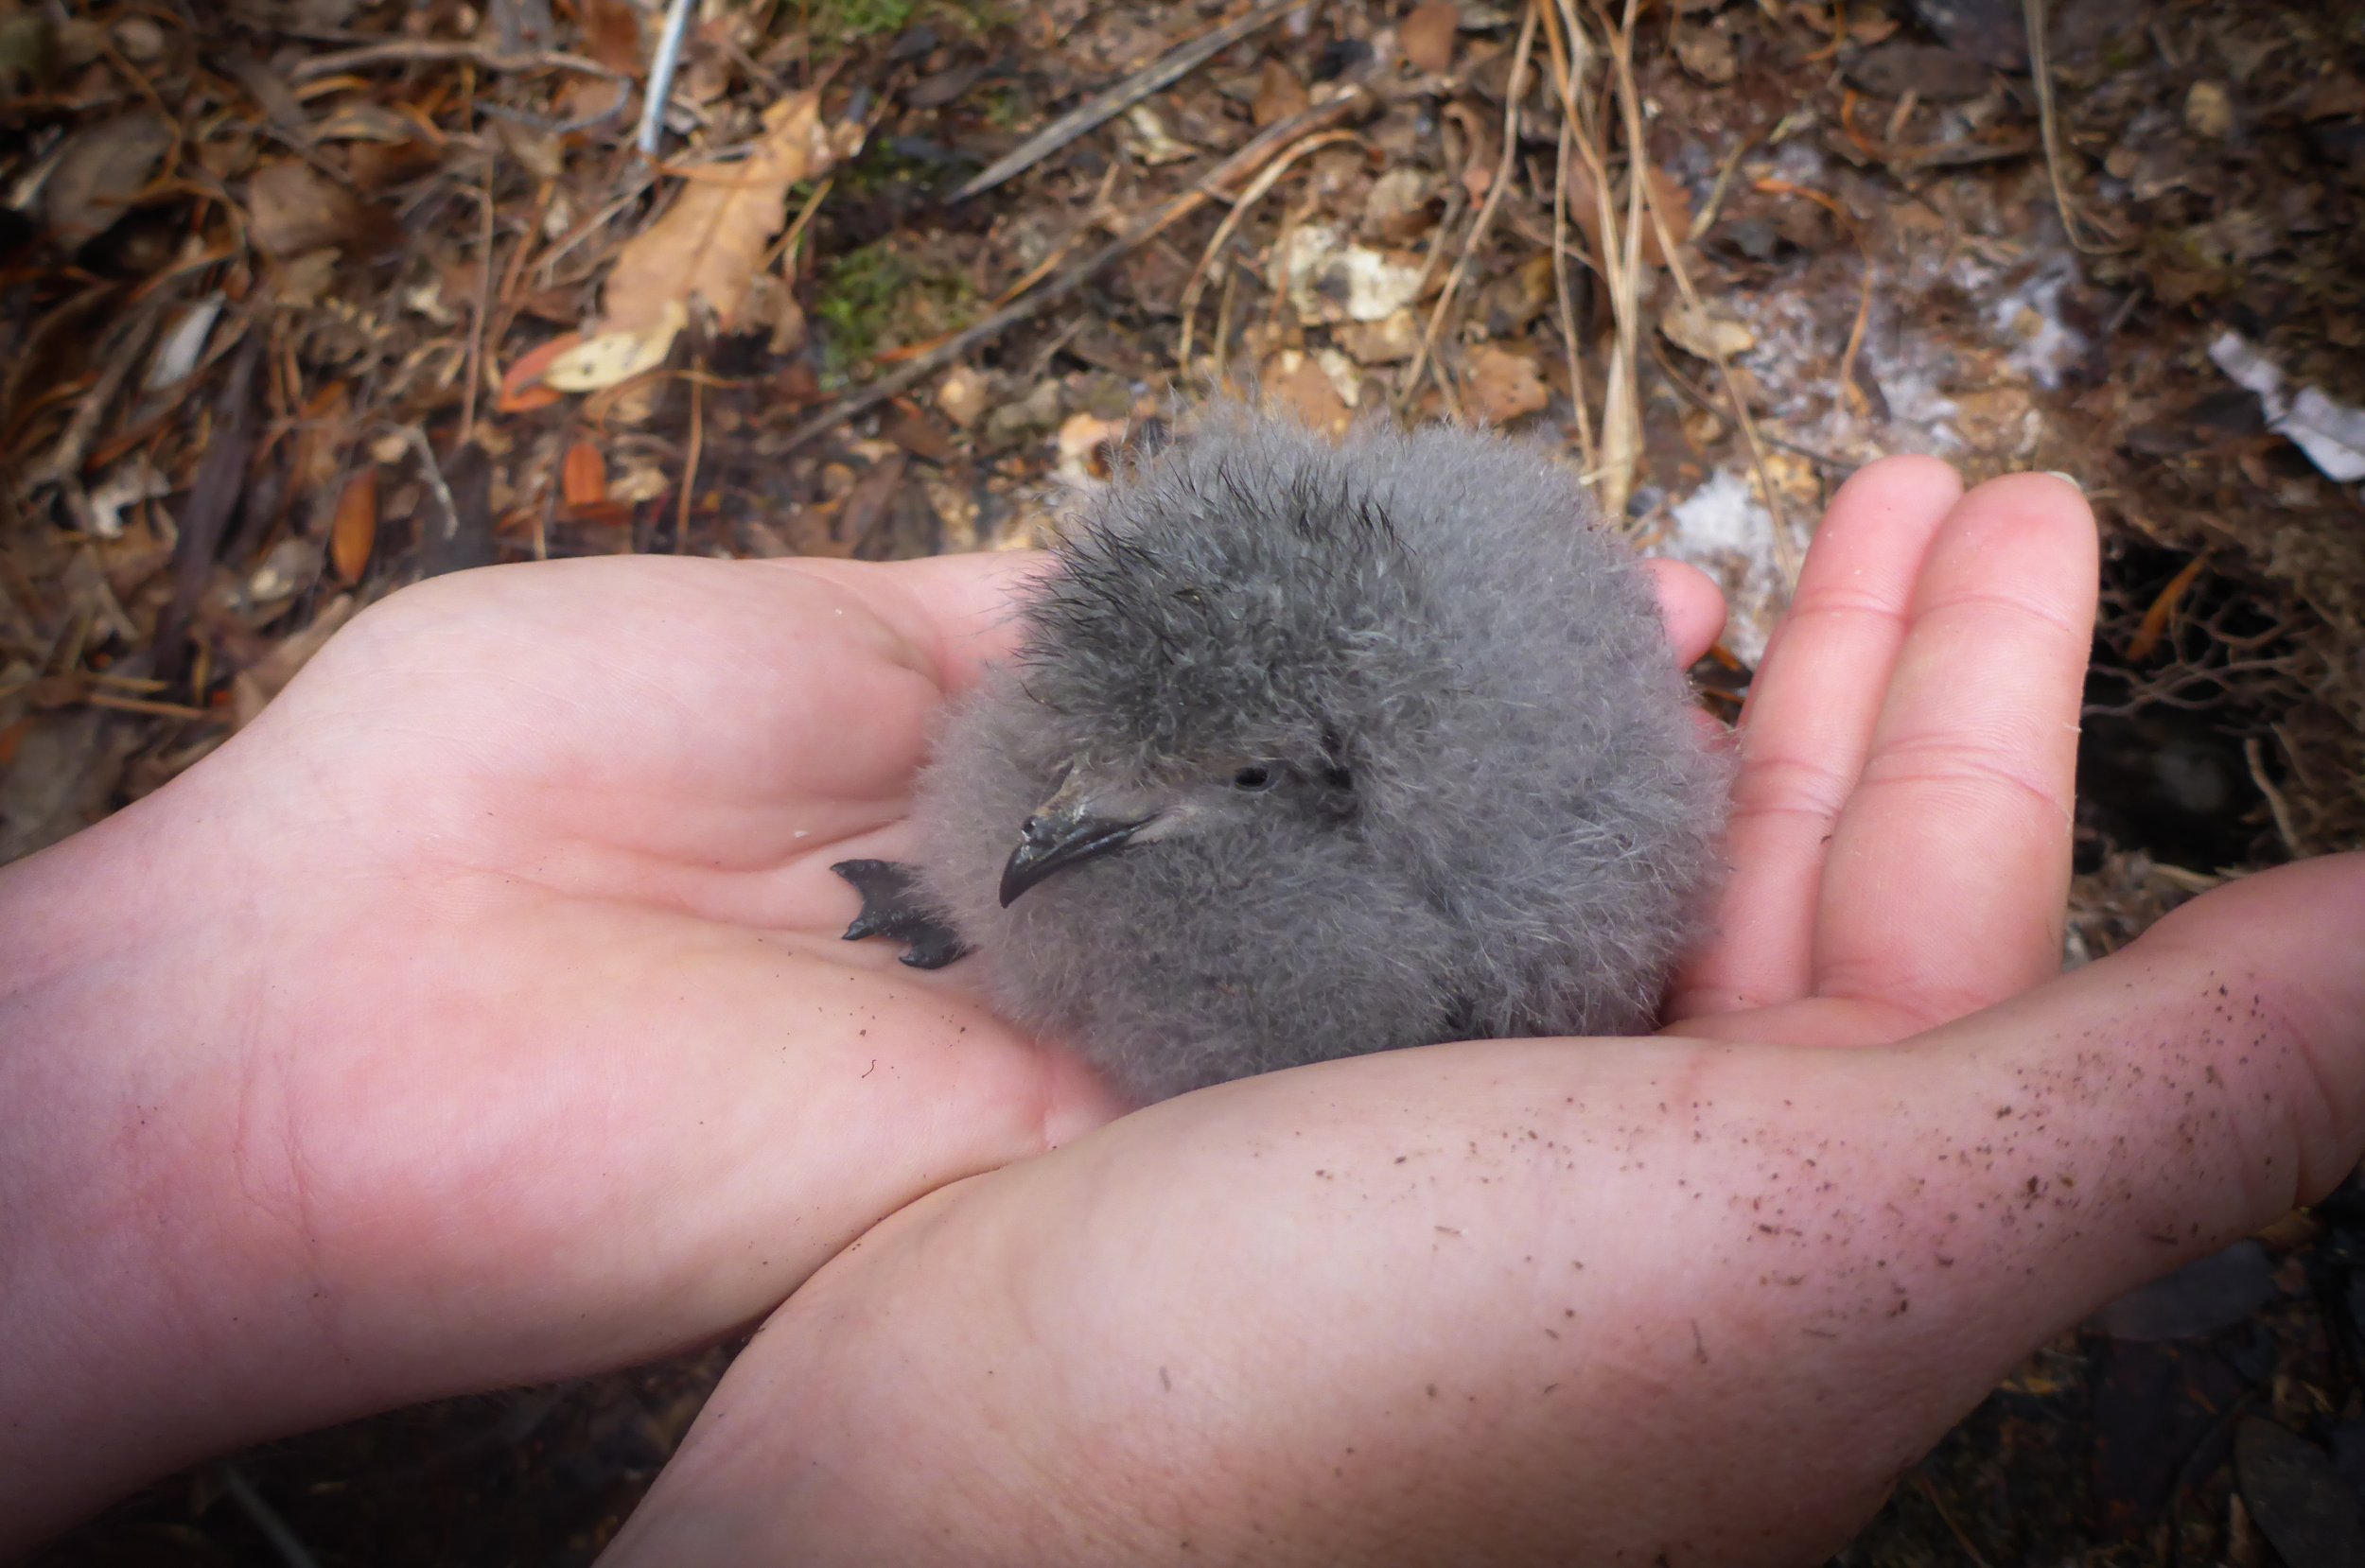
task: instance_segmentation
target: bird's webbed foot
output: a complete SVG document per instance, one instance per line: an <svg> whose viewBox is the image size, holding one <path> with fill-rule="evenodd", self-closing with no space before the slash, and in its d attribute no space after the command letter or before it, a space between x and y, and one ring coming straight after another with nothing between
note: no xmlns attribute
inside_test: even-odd
<svg viewBox="0 0 2365 1568"><path fill-rule="evenodd" d="M878 935L907 944L901 962L921 969L939 969L971 951L940 915L924 902L912 872L896 862L875 860L852 860L834 864L832 869L856 889L863 900L861 911L843 935L850 942Z"/></svg>

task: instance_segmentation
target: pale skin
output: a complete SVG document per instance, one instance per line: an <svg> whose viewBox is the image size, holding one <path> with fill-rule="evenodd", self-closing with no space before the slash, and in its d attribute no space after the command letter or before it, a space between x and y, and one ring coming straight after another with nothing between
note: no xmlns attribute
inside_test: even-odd
<svg viewBox="0 0 2365 1568"><path fill-rule="evenodd" d="M613 1562L1818 1561L2015 1359L2105 1299L2321 1194L2365 1150L2365 860L2325 859L2206 895L2122 955L2058 978L2077 695L2093 601L2094 531L2072 487L2025 476L1963 494L1942 464L1898 459L1860 473L1838 497L1753 696L1719 933L1679 982L1658 1039L1470 1043L1340 1062L1224 1087L1130 1116L1060 1050L1001 1027L954 970L924 976L837 935L854 904L830 862L892 853L930 713L1007 642L1010 558L891 566L609 560L466 574L396 596L341 635L259 723L160 793L0 878L0 1551L31 1543L128 1487L209 1452L439 1394L584 1373L765 1323L611 1555ZM1670 567L1658 579L1677 658L1706 647L1722 613L1703 579Z"/></svg>

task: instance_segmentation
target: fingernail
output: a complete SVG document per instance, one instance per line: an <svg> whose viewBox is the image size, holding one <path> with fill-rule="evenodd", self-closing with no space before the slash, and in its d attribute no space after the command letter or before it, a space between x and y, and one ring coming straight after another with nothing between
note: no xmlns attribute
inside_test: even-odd
<svg viewBox="0 0 2365 1568"><path fill-rule="evenodd" d="M2085 492L2080 481L2069 473L2056 470L2049 470L2041 472L2069 485L2082 496Z"/></svg>

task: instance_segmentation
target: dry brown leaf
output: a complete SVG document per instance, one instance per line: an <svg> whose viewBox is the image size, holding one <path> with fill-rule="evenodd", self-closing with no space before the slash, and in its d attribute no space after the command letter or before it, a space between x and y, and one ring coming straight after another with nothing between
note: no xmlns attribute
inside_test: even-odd
<svg viewBox="0 0 2365 1568"><path fill-rule="evenodd" d="M1311 429L1334 438L1344 434L1352 423L1352 414L1337 385L1323 366L1311 356L1296 350L1285 350L1265 364L1261 380L1266 403L1294 415Z"/></svg>
<svg viewBox="0 0 2365 1568"><path fill-rule="evenodd" d="M1405 60L1417 71L1427 74L1442 73L1451 67L1460 20L1459 7L1448 3L1429 3L1417 6L1399 26L1399 42Z"/></svg>
<svg viewBox="0 0 2365 1568"><path fill-rule="evenodd" d="M1303 113L1310 102L1307 91L1291 70L1279 60L1268 58L1262 69L1258 91L1251 110L1254 127L1261 130Z"/></svg>
<svg viewBox="0 0 2365 1568"><path fill-rule="evenodd" d="M603 317L593 337L560 359L544 377L547 384L572 392L609 387L661 363L695 301L702 301L726 330L738 323L771 239L784 224L790 185L826 170L860 145L860 124L821 125L817 93L805 90L782 99L764 112L764 131L742 163L700 169L664 215L622 248L604 288Z"/></svg>
<svg viewBox="0 0 2365 1568"><path fill-rule="evenodd" d="M639 12L628 0L587 0L582 11L585 54L609 70L623 73L636 73L642 67L641 30ZM614 91L603 84L603 91Z"/></svg>
<svg viewBox="0 0 2365 1568"><path fill-rule="evenodd" d="M607 487L604 459L599 447L589 441L578 441L567 450L562 466L562 497L569 509L579 509L607 500Z"/></svg>
<svg viewBox="0 0 2365 1568"><path fill-rule="evenodd" d="M372 228L371 215L357 197L304 162L289 161L262 167L249 180L246 192L250 238L263 252L283 260L312 251L359 239Z"/></svg>
<svg viewBox="0 0 2365 1568"><path fill-rule="evenodd" d="M1550 395L1541 379L1535 359L1489 343L1471 351L1466 392L1471 411L1486 423L1500 425L1544 409Z"/></svg>
<svg viewBox="0 0 2365 1568"><path fill-rule="evenodd" d="M157 115L143 111L85 127L72 135L42 191L43 218L60 246L74 250L107 230L124 215L129 202L149 180L175 141L174 130Z"/></svg>
<svg viewBox="0 0 2365 1568"><path fill-rule="evenodd" d="M350 479L341 496L330 530L330 562L340 581L348 585L358 583L365 570L374 546L378 518L376 468L366 466Z"/></svg>

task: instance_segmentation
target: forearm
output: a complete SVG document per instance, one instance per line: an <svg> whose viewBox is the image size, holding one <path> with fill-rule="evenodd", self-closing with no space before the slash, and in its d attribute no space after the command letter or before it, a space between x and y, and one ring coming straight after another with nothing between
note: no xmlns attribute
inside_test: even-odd
<svg viewBox="0 0 2365 1568"><path fill-rule="evenodd" d="M284 1422L266 1408L320 1336L305 1320L304 1283L292 1264L301 1219L286 1211L285 1151L271 1147L270 1095L225 1064L258 1047L254 1025L270 1003L252 933L236 903L234 867L208 865L204 824L184 821L187 799L157 797L0 875L0 1549L23 1544L150 1474Z"/></svg>

